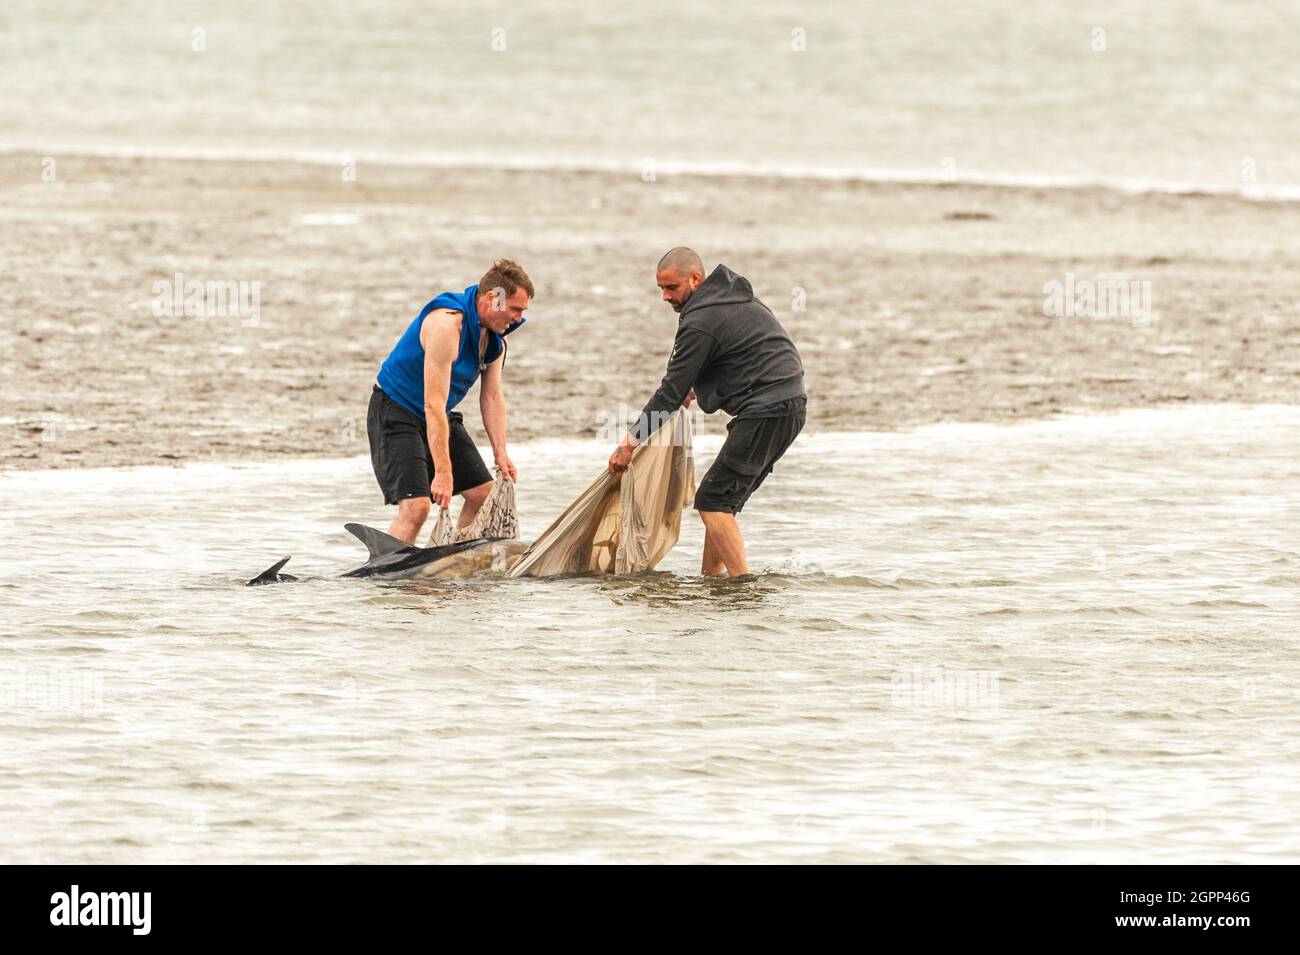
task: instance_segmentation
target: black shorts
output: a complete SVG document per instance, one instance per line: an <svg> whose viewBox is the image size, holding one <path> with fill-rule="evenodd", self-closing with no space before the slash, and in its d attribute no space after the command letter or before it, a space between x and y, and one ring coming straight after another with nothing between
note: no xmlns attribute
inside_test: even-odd
<svg viewBox="0 0 1300 955"><path fill-rule="evenodd" d="M435 472L425 421L394 401L376 385L373 390L367 414L367 427L373 468L386 504L395 504L406 499L421 497L431 498L430 486ZM493 480L490 473L464 425L462 413L452 412L447 415L449 427L448 443L452 469L453 495Z"/></svg>
<svg viewBox="0 0 1300 955"><path fill-rule="evenodd" d="M781 407L785 413L769 417L745 417L734 419L728 424L728 436L717 457L697 489L694 505L698 511L739 513L751 495L761 484L801 431L806 421L806 403L804 399L794 399Z"/></svg>

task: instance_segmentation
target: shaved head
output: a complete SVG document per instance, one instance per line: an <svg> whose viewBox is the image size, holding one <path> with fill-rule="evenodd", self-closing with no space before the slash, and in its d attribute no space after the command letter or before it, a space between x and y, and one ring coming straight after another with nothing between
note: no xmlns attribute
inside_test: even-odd
<svg viewBox="0 0 1300 955"><path fill-rule="evenodd" d="M697 253L686 247L675 247L665 254L658 263L656 271L656 281L661 291L663 300L679 313L696 290L704 280L702 261Z"/></svg>
<svg viewBox="0 0 1300 955"><path fill-rule="evenodd" d="M690 248L678 246L671 249L662 257L657 266L657 271L676 270L684 276L688 276L695 272L703 274L703 264L699 255Z"/></svg>

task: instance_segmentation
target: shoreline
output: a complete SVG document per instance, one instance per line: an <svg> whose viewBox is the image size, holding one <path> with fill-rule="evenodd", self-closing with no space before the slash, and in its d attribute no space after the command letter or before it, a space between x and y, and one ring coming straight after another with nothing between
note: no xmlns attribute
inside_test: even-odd
<svg viewBox="0 0 1300 955"><path fill-rule="evenodd" d="M631 173L357 164L355 182L322 164L69 156L57 159L55 180L43 181L41 153L0 153L0 254L9 267L0 287L4 451L0 467L25 470L365 454L365 404L377 366L422 304L441 290L469 285L498 254L518 259L540 291L506 365L511 441L592 435L622 409L634 415L661 377L676 321L653 287L653 263L665 247L685 242L747 276L800 346L808 376L810 431L894 431L938 422L993 422L1179 404L1300 404L1300 324L1294 311L1294 263L1300 256L1300 205L1221 195L1118 192L1114 190L662 174L650 183ZM1155 313L1144 318L1048 316L1044 288L1075 277L1148 283ZM155 286L178 274L201 281L257 285L258 319L154 315ZM472 435L486 448L472 393L461 406Z"/></svg>
<svg viewBox="0 0 1300 955"><path fill-rule="evenodd" d="M1300 203L1300 185L1266 186L1152 179L1116 179L979 172L944 175L910 169L823 167L800 164L686 162L657 162L655 174L670 177L770 180L808 183L838 182L868 185L942 188L963 186L1013 190L1078 190L1111 192L1123 195L1165 195L1183 198L1221 197L1261 203ZM484 172L523 173L547 172L641 177L642 169L636 162L620 160L569 160L557 158L508 159L431 154L353 153L304 150L195 149L182 147L40 146L21 144L0 148L0 161L14 157L51 156L56 158L265 164L274 163L335 167L344 162L414 170L437 170L455 173Z"/></svg>
<svg viewBox="0 0 1300 955"><path fill-rule="evenodd" d="M834 451L843 439L875 438L884 439L911 436L928 431L947 437L953 433L951 429L985 429L991 437L1001 430L1030 429L1047 424L1083 425L1109 421L1121 425L1133 423L1120 420L1143 415L1235 411L1243 414L1300 413L1300 404L1248 404L1222 402L1202 405L1181 403L1087 410L1065 410L1042 416L990 421L949 421L926 423L879 431L806 430L801 433L795 447L806 446L810 440L826 446L817 450ZM135 471L171 472L195 469L219 471L250 469L269 464L296 464L307 468L361 464L369 474L370 458L368 452L350 455L316 456L301 454L223 459L205 458L161 464L149 463L102 465L54 466L42 469L32 468L0 467L0 489L6 477L69 476L95 471L122 474ZM536 438L514 444L512 448L526 455L607 449L607 443L602 438ZM725 439L725 416L716 414L710 428L701 429L697 418L693 447L705 456L716 454ZM593 459L598 467L602 461Z"/></svg>

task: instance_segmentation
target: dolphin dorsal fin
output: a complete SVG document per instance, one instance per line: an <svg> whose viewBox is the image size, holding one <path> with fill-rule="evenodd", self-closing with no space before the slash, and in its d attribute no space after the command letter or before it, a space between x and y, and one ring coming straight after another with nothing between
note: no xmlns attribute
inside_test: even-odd
<svg viewBox="0 0 1300 955"><path fill-rule="evenodd" d="M280 575L279 571L291 560L291 555L287 555L263 572L247 582L247 586L261 585L278 582L282 580L290 580L295 579L288 575Z"/></svg>
<svg viewBox="0 0 1300 955"><path fill-rule="evenodd" d="M346 523L344 528L368 547L370 559L383 555L405 551L414 551L419 549L413 545L373 528L356 523Z"/></svg>

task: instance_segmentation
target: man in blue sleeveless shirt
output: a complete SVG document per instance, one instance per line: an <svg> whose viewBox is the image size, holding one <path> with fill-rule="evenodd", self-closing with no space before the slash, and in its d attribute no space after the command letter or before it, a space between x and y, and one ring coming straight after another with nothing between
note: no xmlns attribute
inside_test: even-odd
<svg viewBox="0 0 1300 955"><path fill-rule="evenodd" d="M392 536L413 543L429 513L431 502L444 509L455 494L465 497L458 524L463 528L473 520L492 486L492 478L455 407L481 375L480 408L497 467L513 481L518 475L506 451L506 406L502 386L506 349L505 337L524 323L523 314L534 295L534 287L523 269L512 260L499 259L477 283L460 292L444 292L425 305L382 365L369 404L367 425L373 468L386 503L398 505L398 514L388 531Z"/></svg>

